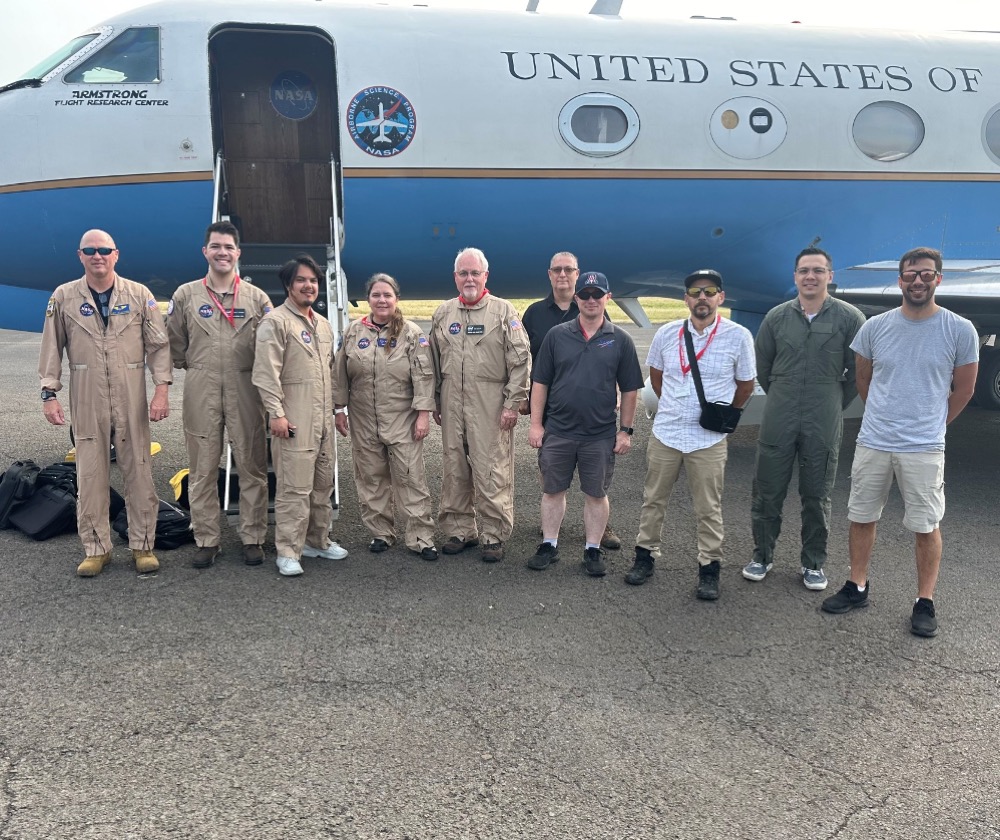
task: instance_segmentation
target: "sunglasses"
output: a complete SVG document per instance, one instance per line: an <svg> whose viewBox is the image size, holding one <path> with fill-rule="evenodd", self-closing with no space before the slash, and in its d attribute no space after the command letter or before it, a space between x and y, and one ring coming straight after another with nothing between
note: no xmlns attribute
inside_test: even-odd
<svg viewBox="0 0 1000 840"><path fill-rule="evenodd" d="M554 274L571 274L580 270L576 267L566 266L553 266L555 267L550 267L549 271Z"/></svg>
<svg viewBox="0 0 1000 840"><path fill-rule="evenodd" d="M604 297L606 293L604 291L597 289L579 291L576 296L581 300L599 299Z"/></svg>
<svg viewBox="0 0 1000 840"><path fill-rule="evenodd" d="M698 298L702 292L708 297L714 297L722 290L715 286L705 286L703 287L690 287L686 289L687 295L693 298Z"/></svg>
<svg viewBox="0 0 1000 840"><path fill-rule="evenodd" d="M109 247L84 247L79 250L86 256L93 256L96 254L103 256L107 256L113 253L117 249Z"/></svg>

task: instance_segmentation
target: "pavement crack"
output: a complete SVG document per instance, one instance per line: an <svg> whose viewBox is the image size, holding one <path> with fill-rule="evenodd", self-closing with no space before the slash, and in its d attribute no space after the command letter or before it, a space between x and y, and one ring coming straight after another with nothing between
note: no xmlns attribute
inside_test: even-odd
<svg viewBox="0 0 1000 840"><path fill-rule="evenodd" d="M876 811L885 807L892 794L888 793L877 800L866 804L860 804L850 809L841 821L826 838L826 840L833 840L841 835L848 827L852 819L863 813Z"/></svg>
<svg viewBox="0 0 1000 840"><path fill-rule="evenodd" d="M13 817L14 805L14 795L12 785L12 779L14 771L14 763L5 743L0 740L0 837L7 837Z"/></svg>

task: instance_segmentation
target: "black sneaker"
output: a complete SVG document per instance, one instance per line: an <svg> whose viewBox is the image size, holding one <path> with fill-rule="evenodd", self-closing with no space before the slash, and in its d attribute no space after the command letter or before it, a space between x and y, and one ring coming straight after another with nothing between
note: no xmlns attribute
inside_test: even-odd
<svg viewBox="0 0 1000 840"><path fill-rule="evenodd" d="M597 548L586 548L584 554L584 558L583 562L585 567L586 573L591 576L600 577L606 574L606 567L601 549Z"/></svg>
<svg viewBox="0 0 1000 840"><path fill-rule="evenodd" d="M429 546L419 550L419 555L422 560L429 561L438 561L438 550L433 546Z"/></svg>
<svg viewBox="0 0 1000 840"><path fill-rule="evenodd" d="M635 550L635 558L633 566L625 576L625 582L632 585L641 585L645 583L647 579L653 575L654 571L654 560L651 553L648 549L637 546Z"/></svg>
<svg viewBox="0 0 1000 840"><path fill-rule="evenodd" d="M548 542L543 541L539 546L535 554L528 560L526 564L529 569L538 570L543 570L553 563L557 562L559 558L557 547Z"/></svg>
<svg viewBox="0 0 1000 840"><path fill-rule="evenodd" d="M719 581L721 565L718 560L715 560L706 565L699 565L699 579L696 594L697 598L703 600L718 600L720 590Z"/></svg>
<svg viewBox="0 0 1000 840"><path fill-rule="evenodd" d="M924 637L934 637L938 631L938 623L936 617L934 604L932 599L918 598L913 608L911 619L911 632L916 635Z"/></svg>
<svg viewBox="0 0 1000 840"><path fill-rule="evenodd" d="M381 553L389 549L390 545L386 540L379 538L374 538L369 545L369 551L372 553Z"/></svg>
<svg viewBox="0 0 1000 840"><path fill-rule="evenodd" d="M845 613L857 608L865 607L869 604L868 597L870 589L870 580L866 585L865 590L861 593L854 581L848 580L838 593L825 599L821 606L822 610L829 613L840 614Z"/></svg>
<svg viewBox="0 0 1000 840"><path fill-rule="evenodd" d="M211 567L214 563L215 559L220 553L220 546L204 546L199 547L191 563L192 567L198 569L203 569Z"/></svg>

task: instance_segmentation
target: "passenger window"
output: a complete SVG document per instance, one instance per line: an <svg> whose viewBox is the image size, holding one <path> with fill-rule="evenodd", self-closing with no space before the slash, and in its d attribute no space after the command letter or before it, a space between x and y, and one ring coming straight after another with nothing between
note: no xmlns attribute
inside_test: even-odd
<svg viewBox="0 0 1000 840"><path fill-rule="evenodd" d="M983 140L986 149L995 162L1000 163L1000 105L998 105L988 114L984 126Z"/></svg>
<svg viewBox="0 0 1000 840"><path fill-rule="evenodd" d="M128 29L65 76L65 81L71 83L99 84L116 83L158 83L160 79L159 29L155 27L137 27Z"/></svg>
<svg viewBox="0 0 1000 840"><path fill-rule="evenodd" d="M860 150L871 159L881 162L893 162L907 157L917 150L922 143L925 131L922 119L912 108L897 102L882 101L871 104L862 109L855 118L852 130L854 140Z"/></svg>
<svg viewBox="0 0 1000 840"><path fill-rule="evenodd" d="M609 94L589 93L575 97L564 106L559 115L559 129L564 140L576 151L592 156L610 156L625 150L635 141L639 130L639 116L629 103L619 97Z"/></svg>

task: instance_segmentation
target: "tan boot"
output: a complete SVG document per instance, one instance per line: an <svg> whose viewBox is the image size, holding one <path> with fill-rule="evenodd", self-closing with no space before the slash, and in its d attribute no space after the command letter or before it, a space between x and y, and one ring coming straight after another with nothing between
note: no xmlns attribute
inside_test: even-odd
<svg viewBox="0 0 1000 840"><path fill-rule="evenodd" d="M137 574L146 574L158 571L160 567L158 560L152 551L133 549L132 552Z"/></svg>
<svg viewBox="0 0 1000 840"><path fill-rule="evenodd" d="M100 555L88 556L78 565L77 572L78 576L83 577L93 577L99 574L103 569L111 560L111 554L109 552Z"/></svg>

